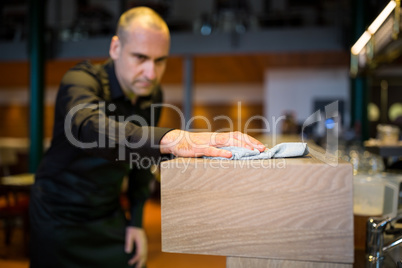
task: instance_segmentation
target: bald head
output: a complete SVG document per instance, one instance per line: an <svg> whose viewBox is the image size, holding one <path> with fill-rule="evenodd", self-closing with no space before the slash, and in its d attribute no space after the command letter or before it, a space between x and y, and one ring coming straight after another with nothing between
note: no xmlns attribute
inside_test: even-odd
<svg viewBox="0 0 402 268"><path fill-rule="evenodd" d="M137 7L128 10L122 14L119 20L116 33L123 45L127 39L128 32L135 30L135 28L139 27L156 31L161 31L167 33L169 36L169 31L168 27L166 23L159 14L158 14L153 10L147 7Z"/></svg>
<svg viewBox="0 0 402 268"><path fill-rule="evenodd" d="M135 103L137 96L149 96L156 89L160 82L165 70L170 47L170 36L168 28L165 22L156 12L149 8L143 7L138 7L126 11L120 18L117 29L116 35L112 37L109 50L109 54L114 63L115 73L122 90L128 98L129 98Z"/></svg>

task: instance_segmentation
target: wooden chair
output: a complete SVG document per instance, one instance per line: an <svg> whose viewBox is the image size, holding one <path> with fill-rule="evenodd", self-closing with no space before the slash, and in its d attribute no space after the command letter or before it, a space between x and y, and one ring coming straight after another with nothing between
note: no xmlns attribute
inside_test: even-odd
<svg viewBox="0 0 402 268"><path fill-rule="evenodd" d="M23 241L25 250L25 254L28 254L29 221L29 197L30 187L33 181L33 174L21 174L19 175L13 175L0 178L0 219L3 223L4 231L4 242L6 245L10 245L12 240L12 234L15 228L21 223L23 232Z"/></svg>

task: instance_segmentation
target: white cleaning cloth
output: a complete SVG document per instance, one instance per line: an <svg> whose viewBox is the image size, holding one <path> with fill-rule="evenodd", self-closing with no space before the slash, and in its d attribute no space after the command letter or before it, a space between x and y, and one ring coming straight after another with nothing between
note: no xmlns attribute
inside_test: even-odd
<svg viewBox="0 0 402 268"><path fill-rule="evenodd" d="M232 152L232 158L216 157L208 157L204 156L204 158L210 159L243 160L250 160L265 159L276 158L295 157L299 157L307 155L309 153L307 144L299 142L294 142L292 143L282 143L278 144L270 149L266 149L265 151L261 152L256 149L252 150L247 149L242 147L232 147L234 146L226 147L220 147L220 149L228 150Z"/></svg>

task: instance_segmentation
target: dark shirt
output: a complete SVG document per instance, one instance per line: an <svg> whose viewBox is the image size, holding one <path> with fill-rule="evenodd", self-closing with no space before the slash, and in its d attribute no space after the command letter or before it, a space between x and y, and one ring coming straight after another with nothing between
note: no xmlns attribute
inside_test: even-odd
<svg viewBox="0 0 402 268"><path fill-rule="evenodd" d="M56 220L61 222L78 221L85 221L105 216L114 211L119 202L119 194L121 190L121 183L124 175L129 174L131 202L142 198L133 192L133 188L136 184L135 180L141 180L146 181L151 175L148 169L138 169L141 163L155 163L160 156L159 145L160 140L170 129L151 127L158 121L160 114L160 108L153 109L150 103L162 103L162 93L159 88L149 97L143 97L138 99L135 106L125 97L114 72L114 66L112 60L102 65L94 66L88 62L84 62L76 66L66 73L61 83L56 102L55 121L51 146L47 152L37 172L35 187L41 199L48 205L49 211ZM138 206L133 209L134 216L130 224L140 226L141 204L134 204ZM131 165L133 169L129 173L130 165L130 159L135 161ZM134 119L134 123L126 121L130 116ZM138 161L146 157L149 161ZM89 147L84 149L79 147Z"/></svg>
<svg viewBox="0 0 402 268"><path fill-rule="evenodd" d="M32 188L30 207L32 258L30 267L54 267L71 262L71 267L89 262L92 266L95 262L102 266L113 265L119 261L126 264L128 258L123 252L125 219L120 206L121 183L125 175L129 176L128 194L131 205L131 219L127 224L140 227L142 219L142 208L148 194L148 184L152 175L149 170L150 163L157 164L161 156L159 146L160 140L170 129L154 127L160 117L160 108L154 108L151 104L162 103L162 93L159 87L150 97L139 97L135 105L125 97L116 77L113 62L109 61L100 65L93 65L88 62L80 63L66 73L62 80L56 100L55 119L52 142L36 174L35 183ZM104 248L105 255L103 260L100 252L90 255L93 247Z"/></svg>

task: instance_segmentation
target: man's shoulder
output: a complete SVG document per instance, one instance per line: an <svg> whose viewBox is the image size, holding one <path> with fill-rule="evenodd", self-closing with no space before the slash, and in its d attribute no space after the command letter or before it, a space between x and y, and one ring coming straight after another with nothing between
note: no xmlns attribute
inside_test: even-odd
<svg viewBox="0 0 402 268"><path fill-rule="evenodd" d="M101 85L103 80L107 78L107 74L104 68L104 65L99 63L95 64L88 60L85 60L78 63L67 71L63 77L62 84L70 84L93 85L97 84Z"/></svg>
<svg viewBox="0 0 402 268"><path fill-rule="evenodd" d="M104 70L104 65L99 63L94 64L89 60L85 60L78 63L74 66L70 68L68 72L81 73L79 72L85 73L92 76L97 79L100 79L101 77L106 75L105 68Z"/></svg>

